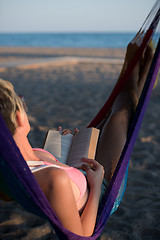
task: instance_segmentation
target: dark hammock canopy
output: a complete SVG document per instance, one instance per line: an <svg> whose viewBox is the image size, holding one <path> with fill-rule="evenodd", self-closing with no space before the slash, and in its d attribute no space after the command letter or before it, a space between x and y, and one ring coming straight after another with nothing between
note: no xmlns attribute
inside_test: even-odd
<svg viewBox="0 0 160 240"><path fill-rule="evenodd" d="M0 116L0 188L1 192L9 196L10 196L23 206L26 210L48 220L54 229L57 235L61 239L70 239L74 240L89 239L97 239L102 232L105 225L110 214L122 184L128 165L129 161L144 115L158 72L160 65L160 40L157 45L151 66L147 77L146 82L137 107L132 124L129 130L128 137L115 171L106 193L105 197L99 209L97 221L93 235L90 237L81 237L65 229L55 214L48 201L40 188L33 175L28 167L12 137L1 115ZM104 117L111 107L115 99L129 78L135 66L142 54L144 50L154 35L159 37L156 31L160 17L160 3L158 0L147 18L139 32L136 36L133 41L139 45L139 49L136 53L125 72L123 74L118 81L109 98L97 115L89 125L88 127L96 127L98 124Z"/></svg>

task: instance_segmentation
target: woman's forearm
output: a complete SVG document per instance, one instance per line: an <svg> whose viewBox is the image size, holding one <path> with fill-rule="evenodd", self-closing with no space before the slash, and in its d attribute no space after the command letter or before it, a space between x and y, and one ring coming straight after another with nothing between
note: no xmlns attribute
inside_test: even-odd
<svg viewBox="0 0 160 240"><path fill-rule="evenodd" d="M104 169L102 165L97 162L97 161L92 159L88 159L84 158L83 161L87 164L86 166L90 165L89 169L88 167L84 167L86 168L85 170L87 174L87 180L90 187L90 191L88 200L84 210L81 216L81 222L84 236L91 236L93 233L95 226L97 215L98 210L99 202L101 191L101 187L104 175Z"/></svg>
<svg viewBox="0 0 160 240"><path fill-rule="evenodd" d="M93 233L95 226L97 215L98 208L99 204L100 195L101 191L100 187L99 189L91 189L90 192L88 200L84 210L81 216L82 228L83 228L84 236L91 236Z"/></svg>

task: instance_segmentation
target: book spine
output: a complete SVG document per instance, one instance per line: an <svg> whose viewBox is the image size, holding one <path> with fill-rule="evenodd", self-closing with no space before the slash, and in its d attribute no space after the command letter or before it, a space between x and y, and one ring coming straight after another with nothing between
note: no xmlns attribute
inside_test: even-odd
<svg viewBox="0 0 160 240"><path fill-rule="evenodd" d="M97 147L98 135L98 131L100 130L96 129L93 129L91 135L90 146L88 150L88 158L93 159L95 159L96 147Z"/></svg>

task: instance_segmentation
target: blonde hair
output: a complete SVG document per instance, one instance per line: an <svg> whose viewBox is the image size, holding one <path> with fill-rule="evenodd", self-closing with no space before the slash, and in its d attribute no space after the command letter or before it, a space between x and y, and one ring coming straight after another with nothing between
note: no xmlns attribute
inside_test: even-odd
<svg viewBox="0 0 160 240"><path fill-rule="evenodd" d="M17 95L14 90L14 88L12 84L10 82L0 79L0 111L6 123L6 124L11 132L11 133L13 136L17 127L16 114L17 110L18 111L23 114L24 112L23 104L21 100Z"/></svg>

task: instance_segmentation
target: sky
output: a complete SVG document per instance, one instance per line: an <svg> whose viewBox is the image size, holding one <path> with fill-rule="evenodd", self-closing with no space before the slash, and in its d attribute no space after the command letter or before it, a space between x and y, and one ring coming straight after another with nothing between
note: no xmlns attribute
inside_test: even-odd
<svg viewBox="0 0 160 240"><path fill-rule="evenodd" d="M156 1L154 0L0 0L0 33L17 33L32 32L30 33L43 32L118 32L134 32L138 30L141 25Z"/></svg>

